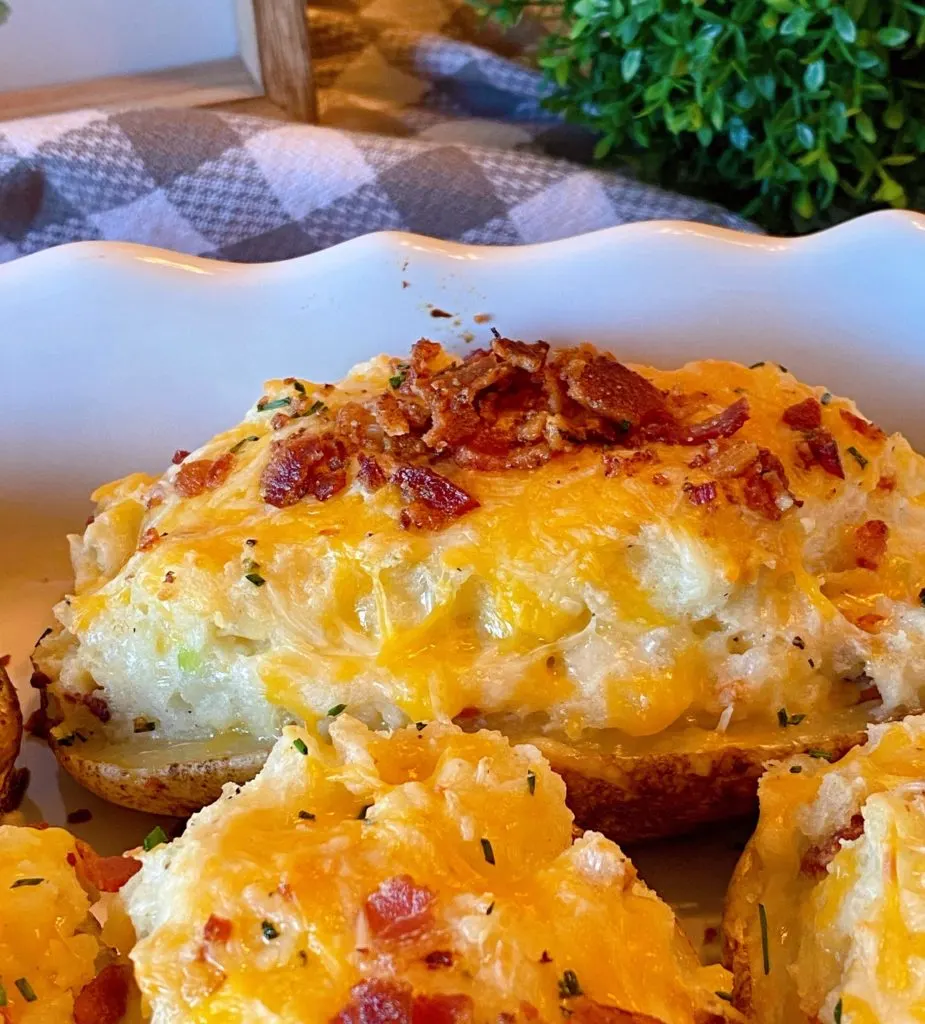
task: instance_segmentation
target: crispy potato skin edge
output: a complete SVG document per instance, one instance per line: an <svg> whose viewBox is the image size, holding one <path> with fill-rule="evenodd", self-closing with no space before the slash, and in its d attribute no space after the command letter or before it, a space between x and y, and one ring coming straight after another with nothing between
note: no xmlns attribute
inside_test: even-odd
<svg viewBox="0 0 925 1024"><path fill-rule="evenodd" d="M752 923L756 916L760 893L758 888L760 864L753 840L749 840L733 874L725 899L722 922L723 954L724 965L733 973L733 1005L749 1020L758 1021L753 996L753 973L752 962L753 944L761 940Z"/></svg>
<svg viewBox="0 0 925 1024"><path fill-rule="evenodd" d="M0 813L8 809L7 804L11 795L11 787L16 777L14 766L20 750L23 728L22 713L16 692L4 667L0 666Z"/></svg>

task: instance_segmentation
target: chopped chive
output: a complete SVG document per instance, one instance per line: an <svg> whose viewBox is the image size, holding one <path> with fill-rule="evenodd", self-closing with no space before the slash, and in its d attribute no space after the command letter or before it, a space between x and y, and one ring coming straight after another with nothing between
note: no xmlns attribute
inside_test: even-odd
<svg viewBox="0 0 925 1024"><path fill-rule="evenodd" d="M282 397L262 404L258 403L257 407L258 411L268 411L284 407L290 405L292 400L291 397Z"/></svg>
<svg viewBox="0 0 925 1024"><path fill-rule="evenodd" d="M26 1002L31 1003L36 1001L37 997L35 992L27 978L23 977L15 980L14 984Z"/></svg>
<svg viewBox="0 0 925 1024"><path fill-rule="evenodd" d="M754 369L762 367L766 365L765 361L759 361L754 363L749 366L749 369Z"/></svg>
<svg viewBox="0 0 925 1024"><path fill-rule="evenodd" d="M305 743L301 738L296 738L292 744L296 751L303 755L307 755L308 751L307 745Z"/></svg>
<svg viewBox="0 0 925 1024"><path fill-rule="evenodd" d="M426 726L426 722L416 722L415 725L416 731L420 732L424 730ZM922 592L925 593L925 591Z"/></svg>
<svg viewBox="0 0 925 1024"><path fill-rule="evenodd" d="M798 725L805 719L806 715L802 714L789 715L786 708L779 708L777 714L778 721L781 727L794 726Z"/></svg>
<svg viewBox="0 0 925 1024"><path fill-rule="evenodd" d="M346 709L347 705L343 703L334 706L327 711L327 716L329 717L336 718Z"/></svg>
<svg viewBox="0 0 925 1024"><path fill-rule="evenodd" d="M271 941L277 939L279 936L279 931L270 921L264 920L261 924L261 929L263 937L266 941Z"/></svg>
<svg viewBox="0 0 925 1024"><path fill-rule="evenodd" d="M259 587L263 586L266 582L265 578L257 572L246 573L245 578L255 586Z"/></svg>
<svg viewBox="0 0 925 1024"><path fill-rule="evenodd" d="M326 410L327 406L320 400L316 400L308 410L306 415L312 415Z"/></svg>
<svg viewBox="0 0 925 1024"><path fill-rule="evenodd" d="M833 396L830 392L827 391L823 393L820 399L820 403L824 406L829 404L832 400Z"/></svg>
<svg viewBox="0 0 925 1024"><path fill-rule="evenodd" d="M834 756L830 752L816 748L812 748L805 751L808 755L814 758L821 759L831 762L834 760Z"/></svg>
<svg viewBox="0 0 925 1024"><path fill-rule="evenodd" d="M293 388L293 389L300 394L305 394L305 387L300 381L296 380L291 383Z"/></svg>
<svg viewBox="0 0 925 1024"><path fill-rule="evenodd" d="M794 765L790 767L789 772L793 774L798 774L802 772L802 766L798 765Z"/></svg>
<svg viewBox="0 0 925 1024"><path fill-rule="evenodd" d="M495 901L492 901L486 910L486 916L491 915L495 906Z"/></svg>
<svg viewBox="0 0 925 1024"><path fill-rule="evenodd" d="M777 365L779 369L782 373L789 373L789 371L787 367L782 364L777 363Z"/></svg>
<svg viewBox="0 0 925 1024"><path fill-rule="evenodd" d="M142 717L136 717L133 722L133 730L135 734L154 731L156 728L156 722L148 720Z"/></svg>
<svg viewBox="0 0 925 1024"><path fill-rule="evenodd" d="M530 794L534 795L536 787L536 776L535 771L529 770L527 774L527 783Z"/></svg>
<svg viewBox="0 0 925 1024"><path fill-rule="evenodd" d="M298 813L299 820L308 820L312 821L316 819L315 814L301 809Z"/></svg>
<svg viewBox="0 0 925 1024"><path fill-rule="evenodd" d="M763 963L763 969L766 976L770 973L770 963L768 933L767 915L765 907L761 902L758 906L759 920L761 935Z"/></svg>
<svg viewBox="0 0 925 1024"><path fill-rule="evenodd" d="M487 863L494 865L495 863L495 859L492 845L489 839L482 837L480 841L484 857Z"/></svg>
<svg viewBox="0 0 925 1024"><path fill-rule="evenodd" d="M230 450L230 454L236 454L249 442L255 442L259 440L258 435L249 435L240 440L233 445Z"/></svg>
<svg viewBox="0 0 925 1024"><path fill-rule="evenodd" d="M366 820L368 811L374 804L366 804L361 807L357 815L357 820Z"/></svg>
<svg viewBox="0 0 925 1024"><path fill-rule="evenodd" d="M720 999L727 1002L732 1002L732 994L728 992L724 991L716 991L714 994Z"/></svg>
<svg viewBox="0 0 925 1024"><path fill-rule="evenodd" d="M564 971L562 977L558 983L559 995L561 999L565 999L579 996L584 993L577 977L574 971L569 969Z"/></svg>
<svg viewBox="0 0 925 1024"><path fill-rule="evenodd" d="M158 825L145 837L142 844L145 852L150 852L158 846L168 842L168 838L163 828Z"/></svg>
<svg viewBox="0 0 925 1024"><path fill-rule="evenodd" d="M862 469L868 465L868 459L853 446L848 446L846 451L854 457Z"/></svg>
<svg viewBox="0 0 925 1024"><path fill-rule="evenodd" d="M398 389L404 382L406 378L406 374L402 372L389 378L389 383L392 389Z"/></svg>
<svg viewBox="0 0 925 1024"><path fill-rule="evenodd" d="M840 998L835 1006L833 1016L834 1024L841 1024L843 1008L842 999Z"/></svg>
<svg viewBox="0 0 925 1024"><path fill-rule="evenodd" d="M18 879L9 887L12 889L23 887L31 887L36 886L42 883L44 879L40 877L30 877Z"/></svg>
<svg viewBox="0 0 925 1024"><path fill-rule="evenodd" d="M8 1004L8 999L5 987L0 982L0 1007L6 1007Z"/></svg>

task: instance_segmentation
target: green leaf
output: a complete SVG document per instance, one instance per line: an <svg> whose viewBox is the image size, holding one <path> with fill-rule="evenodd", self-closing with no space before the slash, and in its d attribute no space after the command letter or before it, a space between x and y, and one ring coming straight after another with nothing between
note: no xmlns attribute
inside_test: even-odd
<svg viewBox="0 0 925 1024"><path fill-rule="evenodd" d="M825 181L830 184L837 184L839 178L839 174L835 165L826 153L821 153L819 161L819 169L822 176Z"/></svg>
<svg viewBox="0 0 925 1024"><path fill-rule="evenodd" d="M825 82L826 74L826 63L822 60L815 60L806 67L803 80L806 87L810 92L818 92L822 87Z"/></svg>
<svg viewBox="0 0 925 1024"><path fill-rule="evenodd" d="M848 13L842 8L835 8L832 12L832 19L833 25L839 37L847 43L854 43L857 37L857 28L854 21Z"/></svg>
<svg viewBox="0 0 925 1024"><path fill-rule="evenodd" d="M721 131L724 125L725 119L724 102L721 93L717 92L714 96L711 104L710 115L710 121L713 127L717 131Z"/></svg>
<svg viewBox="0 0 925 1024"><path fill-rule="evenodd" d="M754 84L755 88L761 97L769 101L773 100L776 92L776 81L773 75L767 74L758 76L754 80Z"/></svg>
<svg viewBox="0 0 925 1024"><path fill-rule="evenodd" d="M809 150L815 145L815 134L810 126L802 122L798 122L795 128L797 140L804 149Z"/></svg>
<svg viewBox="0 0 925 1024"><path fill-rule="evenodd" d="M877 34L877 38L881 44L889 48L897 48L903 45L909 39L911 34L908 30L897 27L887 27L879 30Z"/></svg>
<svg viewBox="0 0 925 1024"><path fill-rule="evenodd" d="M865 112L860 112L854 119L856 128L859 135L867 142L872 144L877 140L877 134L874 125L870 117Z"/></svg>
<svg viewBox="0 0 925 1024"><path fill-rule="evenodd" d="M910 154L897 154L886 157L881 160L882 165L887 166L905 166L915 162L919 158Z"/></svg>
<svg viewBox="0 0 925 1024"><path fill-rule="evenodd" d="M739 90L736 94L734 102L742 109L749 110L754 106L756 99L755 93L750 86L746 85Z"/></svg>
<svg viewBox="0 0 925 1024"><path fill-rule="evenodd" d="M863 70L871 70L878 67L882 64L881 58L876 54L867 50L862 50L856 53L855 60L859 68Z"/></svg>
<svg viewBox="0 0 925 1024"><path fill-rule="evenodd" d="M905 206L907 202L905 191L900 184L885 174L882 179L881 185L873 197L876 200L887 203L894 207L901 206Z"/></svg>
<svg viewBox="0 0 925 1024"><path fill-rule="evenodd" d="M709 126L705 125L697 131L697 139L701 146L705 148L709 147L713 139L713 129Z"/></svg>
<svg viewBox="0 0 925 1024"><path fill-rule="evenodd" d="M885 112L882 119L885 127L895 130L901 128L905 120L905 114L901 104L892 104Z"/></svg>
<svg viewBox="0 0 925 1024"><path fill-rule="evenodd" d="M605 135L597 141L593 151L593 160L600 160L607 156L613 147L615 141L613 135Z"/></svg>
<svg viewBox="0 0 925 1024"><path fill-rule="evenodd" d="M743 151L747 148L751 139L751 134L748 128L739 117L730 118L728 135L730 142L734 148Z"/></svg>
<svg viewBox="0 0 925 1024"><path fill-rule="evenodd" d="M643 53L641 48L634 48L626 52L621 61L621 73L625 82L631 81L635 77L641 66Z"/></svg>
<svg viewBox="0 0 925 1024"><path fill-rule="evenodd" d="M619 37L622 43L627 46L635 39L639 31L640 26L639 22L634 15L632 15L624 20L619 30Z"/></svg>
<svg viewBox="0 0 925 1024"><path fill-rule="evenodd" d="M797 195L793 203L793 207L796 213L805 220L811 219L815 211L815 207L812 199L808 191L802 190Z"/></svg>
<svg viewBox="0 0 925 1024"><path fill-rule="evenodd" d="M780 25L779 34L786 38L801 38L805 35L811 21L812 15L810 12L804 9L798 9L786 17L782 24Z"/></svg>

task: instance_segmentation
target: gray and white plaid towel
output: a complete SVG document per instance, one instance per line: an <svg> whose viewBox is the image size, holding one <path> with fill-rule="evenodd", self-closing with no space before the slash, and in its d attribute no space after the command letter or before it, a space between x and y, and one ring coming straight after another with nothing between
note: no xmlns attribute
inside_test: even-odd
<svg viewBox="0 0 925 1024"><path fill-rule="evenodd" d="M308 253L371 230L400 229L472 243L511 244L552 240L623 222L661 218L688 219L735 227L748 226L721 208L639 184L626 176L585 166L594 140L543 112L541 78L516 59L518 43L480 28L461 0L327 0L308 9L322 125L305 126L208 110L91 110L0 124L0 262L69 240L102 239L142 242L188 253L248 262L282 259Z"/></svg>

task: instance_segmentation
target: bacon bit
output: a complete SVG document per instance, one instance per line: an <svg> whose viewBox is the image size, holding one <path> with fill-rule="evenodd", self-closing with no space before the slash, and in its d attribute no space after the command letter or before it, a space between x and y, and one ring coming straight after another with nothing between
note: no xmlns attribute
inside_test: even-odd
<svg viewBox="0 0 925 1024"><path fill-rule="evenodd" d="M270 426L273 431L277 431L281 429L289 423L291 419L289 415L280 412L271 417Z"/></svg>
<svg viewBox="0 0 925 1024"><path fill-rule="evenodd" d="M79 839L75 840L76 854L68 854L67 860L70 865L75 867L79 880L84 884L98 891L110 893L118 892L126 882L142 868L142 863L133 857L121 856L101 857L86 843Z"/></svg>
<svg viewBox="0 0 925 1024"><path fill-rule="evenodd" d="M222 484L230 473L235 458L229 451L215 460L204 459L182 464L174 482L175 489L183 498L196 496L207 490L213 490Z"/></svg>
<svg viewBox="0 0 925 1024"><path fill-rule="evenodd" d="M510 364L531 374L538 373L544 366L549 349L549 345L541 341L531 344L501 337L492 339L491 350L501 359Z"/></svg>
<svg viewBox="0 0 925 1024"><path fill-rule="evenodd" d="M568 395L582 406L618 423L629 423L628 429L659 421L667 421L669 417L664 394L647 379L609 356L580 354L567 359L562 369L562 375L567 384Z"/></svg>
<svg viewBox="0 0 925 1024"><path fill-rule="evenodd" d="M265 502L278 508L290 507L311 493L319 501L325 501L346 486L346 473L344 469L346 452L343 443L330 435L310 436L304 430L272 443L270 459L261 475L261 494Z"/></svg>
<svg viewBox="0 0 925 1024"><path fill-rule="evenodd" d="M892 474L888 475L881 475L877 483L877 489L888 493L894 491L897 483L896 476Z"/></svg>
<svg viewBox="0 0 925 1024"><path fill-rule="evenodd" d="M453 457L457 466L473 468L484 471L497 471L516 469L528 470L537 468L551 459L552 453L550 446L544 442L512 449L502 454L497 454L464 444L456 448Z"/></svg>
<svg viewBox="0 0 925 1024"><path fill-rule="evenodd" d="M438 343L422 338L415 343L411 350L410 365L412 376L416 379L430 376L432 371L431 364L443 353L442 346Z"/></svg>
<svg viewBox="0 0 925 1024"><path fill-rule="evenodd" d="M735 440L721 448L719 452L711 461L711 472L717 479L723 479L739 477L759 458L759 447L752 442L741 440Z"/></svg>
<svg viewBox="0 0 925 1024"><path fill-rule="evenodd" d="M452 318L453 314L439 308L432 308L430 311L430 316L434 318Z"/></svg>
<svg viewBox="0 0 925 1024"><path fill-rule="evenodd" d="M669 431L666 440L685 446L695 446L710 440L731 437L746 423L750 415L750 407L747 399L743 396L718 414L706 420L690 425L681 425Z"/></svg>
<svg viewBox="0 0 925 1024"><path fill-rule="evenodd" d="M474 1020L474 1005L470 996L463 994L448 994L438 993L433 995L418 994L414 999L412 1015L413 1024L471 1024Z"/></svg>
<svg viewBox="0 0 925 1024"><path fill-rule="evenodd" d="M428 927L432 920L432 907L436 897L429 888L416 885L411 875L403 874L384 880L366 900L365 911L371 932L376 938L387 941L400 940L419 933Z"/></svg>
<svg viewBox="0 0 925 1024"><path fill-rule="evenodd" d="M205 923L203 930L203 937L206 942L226 943L230 938L233 930L233 926L231 921L222 917L212 914Z"/></svg>
<svg viewBox="0 0 925 1024"><path fill-rule="evenodd" d="M376 421L385 433L391 437L409 434L411 427L409 421L394 394L390 392L385 392L377 398L374 408Z"/></svg>
<svg viewBox="0 0 925 1024"><path fill-rule="evenodd" d="M867 613L861 615L854 619L854 624L859 628L868 633L875 634L879 632L886 617L875 613Z"/></svg>
<svg viewBox="0 0 925 1024"><path fill-rule="evenodd" d="M96 518L95 515L92 514L86 517L85 524L86 528L87 527L93 524Z"/></svg>
<svg viewBox="0 0 925 1024"><path fill-rule="evenodd" d="M869 520L855 530L854 543L856 563L859 567L871 570L876 570L886 552L889 529L886 523L881 520Z"/></svg>
<svg viewBox="0 0 925 1024"><path fill-rule="evenodd" d="M145 551L155 546L161 538L159 533L155 527L150 527L142 533L138 543L138 551Z"/></svg>
<svg viewBox="0 0 925 1024"><path fill-rule="evenodd" d="M605 452L602 457L604 468L604 475L608 477L618 476L622 473L628 477L633 477L645 466L658 460L656 453L650 449L641 449L627 456L622 457L610 452Z"/></svg>
<svg viewBox="0 0 925 1024"><path fill-rule="evenodd" d="M347 402L338 409L335 415L335 434L345 445L350 453L358 450L370 441L371 430L375 422L373 415L366 407L357 402Z"/></svg>
<svg viewBox="0 0 925 1024"><path fill-rule="evenodd" d="M712 457L710 453L706 451L695 454L687 464L689 468L701 468L709 463Z"/></svg>
<svg viewBox="0 0 925 1024"><path fill-rule="evenodd" d="M803 441L797 445L797 453L806 469L810 469L814 464L818 465L827 473L841 479L845 478L837 443L829 431L820 428L809 432Z"/></svg>
<svg viewBox="0 0 925 1024"><path fill-rule="evenodd" d="M354 985L350 992L351 1002L328 1023L331 1024L412 1024L412 1010L413 1004L411 987L407 983L378 979L370 979Z"/></svg>
<svg viewBox="0 0 925 1024"><path fill-rule="evenodd" d="M670 484L670 477L661 472L656 472L652 478L652 483L658 486L666 486Z"/></svg>
<svg viewBox="0 0 925 1024"><path fill-rule="evenodd" d="M74 1024L118 1024L124 1017L127 1011L129 991L132 975L131 968L125 964L110 964L102 969L99 974L82 989L74 1001L73 1012Z"/></svg>
<svg viewBox="0 0 925 1024"><path fill-rule="evenodd" d="M386 476L376 459L362 453L358 457L358 469L357 478L366 491L371 493L379 490L386 482Z"/></svg>
<svg viewBox="0 0 925 1024"><path fill-rule="evenodd" d="M426 467L410 466L400 466L392 476L393 481L398 484L406 501L411 502L407 518L411 525L419 526L423 523L428 524L422 528L433 528L438 520L445 523L479 507L479 502L445 477ZM403 515L402 526L408 528ZM423 515L425 508L430 515Z"/></svg>
<svg viewBox="0 0 925 1024"><path fill-rule="evenodd" d="M181 464L189 455L191 451L179 449L174 452L172 459L172 464L177 465Z"/></svg>
<svg viewBox="0 0 925 1024"><path fill-rule="evenodd" d="M885 440L886 436L885 432L880 428L874 424L856 415L848 410L840 409L839 412L843 420L847 424L856 432L873 441L881 441Z"/></svg>
<svg viewBox="0 0 925 1024"><path fill-rule="evenodd" d="M481 711L478 707L466 706L457 713L454 717L454 722L475 719L481 715Z"/></svg>
<svg viewBox="0 0 925 1024"><path fill-rule="evenodd" d="M94 692L81 696L81 701L91 714L104 724L110 721L111 717L111 712L105 699Z"/></svg>
<svg viewBox="0 0 925 1024"><path fill-rule="evenodd" d="M492 318L492 315L487 313L481 313L473 316L473 321L478 324L482 324L490 322Z"/></svg>
<svg viewBox="0 0 925 1024"><path fill-rule="evenodd" d="M864 820L862 814L854 814L851 819L849 824L833 833L831 837L823 843L811 846L802 857L801 864L801 873L813 878L821 878L827 874L827 867L841 849L842 843L857 840L864 832Z"/></svg>
<svg viewBox="0 0 925 1024"><path fill-rule="evenodd" d="M145 499L145 507L147 511L164 503L164 495L159 489L153 489L152 490Z"/></svg>
<svg viewBox="0 0 925 1024"><path fill-rule="evenodd" d="M791 507L802 504L795 499L789 489L789 482L783 465L780 459L766 448L759 448L758 458L747 470L744 482L744 496L747 507L764 515L769 519L776 521Z"/></svg>
<svg viewBox="0 0 925 1024"><path fill-rule="evenodd" d="M715 481L708 481L696 485L689 483L685 483L683 489L691 502L695 505L702 505L709 504L715 500L717 496L717 486Z"/></svg>
<svg viewBox="0 0 925 1024"><path fill-rule="evenodd" d="M423 959L429 970L434 970L444 967L452 967L454 962L454 957L452 952L448 950L435 950L428 954Z"/></svg>
<svg viewBox="0 0 925 1024"><path fill-rule="evenodd" d="M795 430L807 431L819 428L822 422L822 406L815 397L809 397L804 400L785 409L782 418L783 422Z"/></svg>

